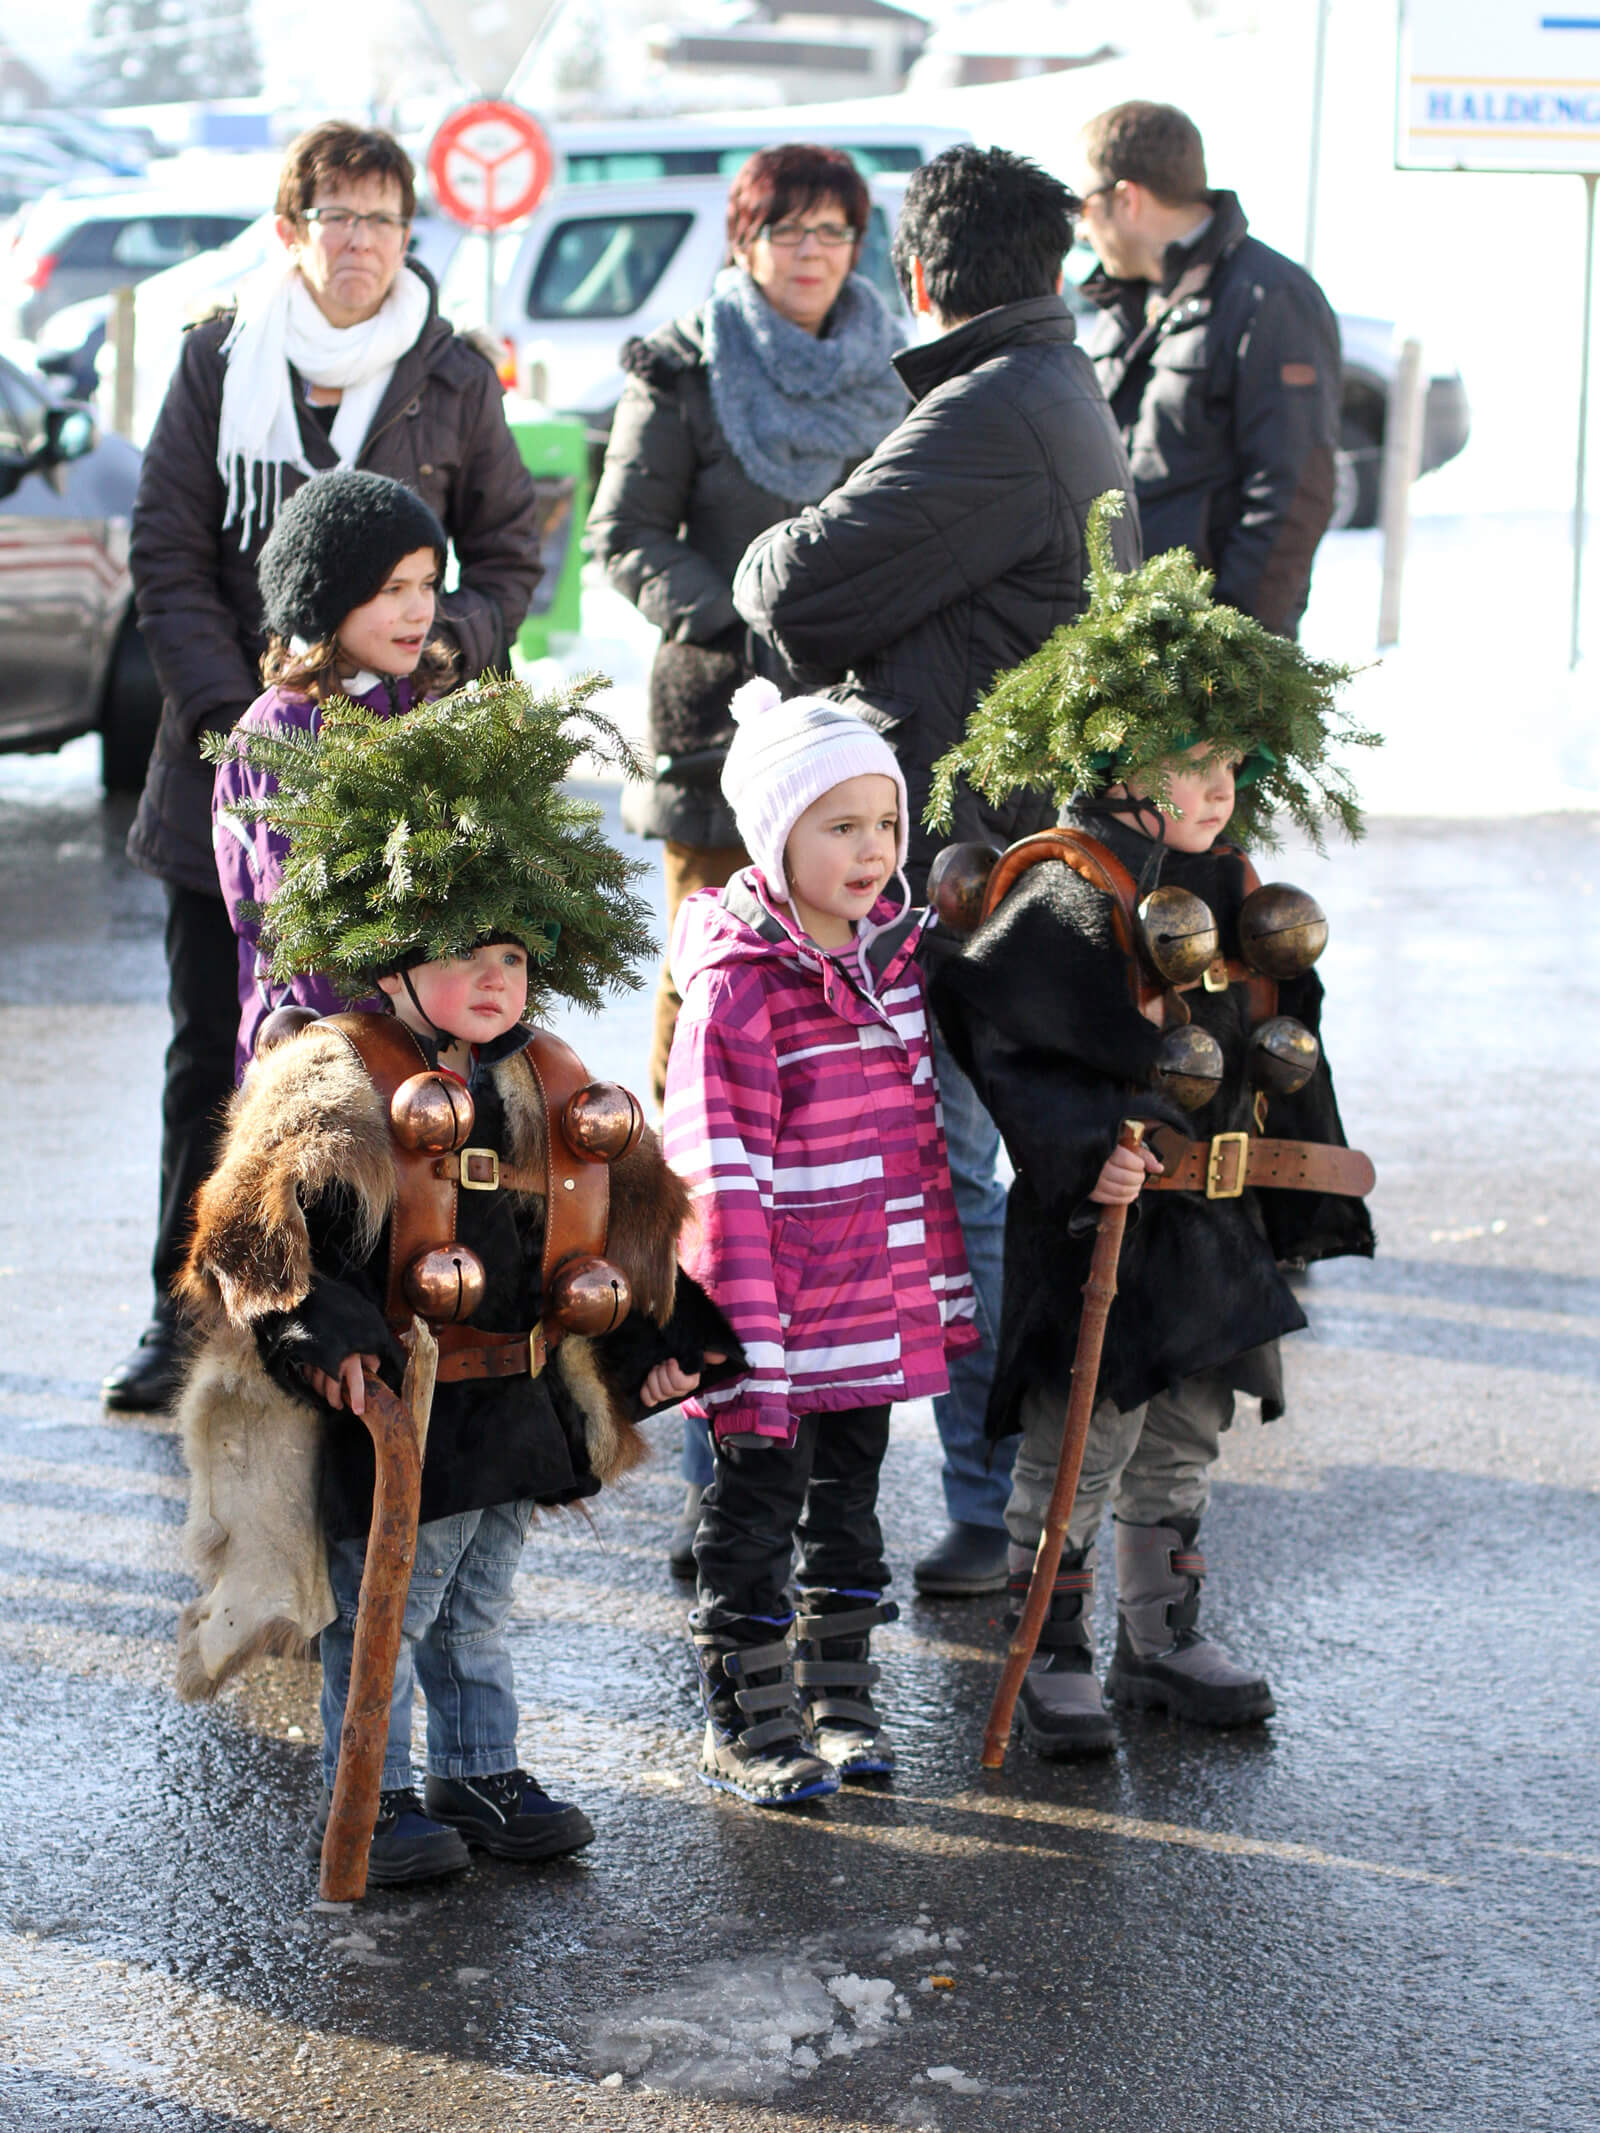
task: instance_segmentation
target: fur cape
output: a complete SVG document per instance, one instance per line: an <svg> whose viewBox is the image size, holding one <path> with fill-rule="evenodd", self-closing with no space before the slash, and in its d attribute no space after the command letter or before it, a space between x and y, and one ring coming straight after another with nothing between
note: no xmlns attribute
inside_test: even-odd
<svg viewBox="0 0 1600 2133"><path fill-rule="evenodd" d="M1098 1209L1087 1197L1126 1116L1167 1124L1196 1139L1250 1127L1253 1095L1245 1077L1249 1024L1243 988L1184 994L1194 1020L1221 1044L1226 1068L1220 1093L1199 1113L1185 1114L1148 1086L1160 1036L1129 1000L1125 960L1113 937L1111 900L1061 863L1045 861L1025 873L959 956L942 964L932 984L932 1002L952 1050L998 1124L1017 1173L1007 1204L1004 1299L987 1428L997 1438L1017 1430L1022 1397L1034 1386L1066 1399ZM1371 1223L1361 1200L1314 1193L1250 1190L1228 1201L1179 1192L1142 1195L1131 1211L1101 1363L1100 1392L1125 1412L1203 1368L1223 1368L1235 1388L1261 1397L1266 1420L1284 1408L1275 1340L1307 1323L1279 1265L1374 1251ZM1225 952L1236 956L1244 871L1236 853L1182 854L1162 852L1161 879L1203 896L1217 919ZM1345 1139L1326 1057L1306 1087L1293 1098L1274 1098L1266 1113L1266 1135L1343 1146ZM1102 841L1138 877L1157 849L1150 840L1102 816L1069 813L1062 819ZM1279 986L1279 1008L1320 1036L1322 986L1312 971Z"/></svg>
<svg viewBox="0 0 1600 2133"><path fill-rule="evenodd" d="M376 1246L396 1199L396 1176L385 1110L351 1046L335 1032L312 1025L256 1062L232 1102L223 1160L197 1197L194 1238L177 1293L199 1332L178 1415L190 1486L184 1548L203 1592L180 1616L177 1688L183 1700L208 1700L229 1678L265 1656L302 1653L335 1612L327 1577L320 1500L323 1417L282 1389L262 1364L253 1329L261 1319L301 1305L314 1276L305 1207L336 1184L353 1199L361 1239ZM546 1366L559 1382L551 1391L579 1410L592 1472L605 1484L647 1456L637 1425L641 1318L663 1327L675 1309L677 1238L689 1211L688 1195L647 1131L634 1151L612 1167L608 1255L629 1277L635 1308L624 1329L602 1341L565 1335ZM520 1052L489 1069L504 1108L511 1161L542 1166L547 1128L537 1082Z"/></svg>

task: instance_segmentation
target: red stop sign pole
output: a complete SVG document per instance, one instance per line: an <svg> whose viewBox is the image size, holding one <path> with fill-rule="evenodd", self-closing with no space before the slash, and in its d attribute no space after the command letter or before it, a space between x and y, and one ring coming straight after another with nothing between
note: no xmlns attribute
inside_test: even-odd
<svg viewBox="0 0 1600 2133"><path fill-rule="evenodd" d="M486 314L492 326L495 306L494 233L525 218L544 196L554 175L555 157L549 138L537 121L518 106L497 100L484 100L461 107L445 117L428 150L427 169L435 198L446 216L487 237Z"/></svg>

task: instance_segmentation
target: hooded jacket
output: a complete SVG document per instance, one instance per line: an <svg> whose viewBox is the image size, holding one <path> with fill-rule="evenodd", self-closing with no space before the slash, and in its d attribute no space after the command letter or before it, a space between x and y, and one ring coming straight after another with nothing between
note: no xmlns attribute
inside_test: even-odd
<svg viewBox="0 0 1600 2133"><path fill-rule="evenodd" d="M1253 1126L1245 1055L1250 1029L1245 986L1183 994L1193 1020L1222 1045L1225 1069L1220 1092L1198 1113L1184 1113L1149 1087L1160 1034L1129 1000L1126 961L1113 936L1111 899L1060 862L1045 860L1026 871L958 956L941 964L932 992L942 1030L1000 1129L1016 1171L1007 1206L1004 1300L987 1429L998 1438L1018 1429L1022 1397L1035 1386L1066 1400L1099 1208L1087 1198L1127 1116L1157 1121L1196 1139ZM1250 1189L1228 1200L1179 1191L1143 1193L1131 1212L1102 1356L1100 1392L1125 1412L1205 1367L1223 1367L1235 1388L1261 1397L1266 1420L1284 1407L1275 1339L1307 1323L1279 1263L1373 1253L1373 1230L1363 1201L1323 1193ZM1148 892L1158 856L1160 880L1203 897L1218 922L1223 953L1236 959L1245 874L1236 851L1178 854L1105 815L1068 810L1061 819L1107 846ZM1303 1091L1270 1101L1263 1130L1270 1137L1346 1145L1326 1056ZM1278 1010L1320 1034L1322 986L1314 970L1279 984Z"/></svg>
<svg viewBox="0 0 1600 2133"><path fill-rule="evenodd" d="M219 886L211 848L212 769L199 755L199 734L230 729L260 693L259 662L265 647L255 565L271 527L257 524L242 548L237 524L224 531L225 489L216 461L226 339L234 318L227 312L190 330L145 452L133 516L129 555L140 627L163 691L163 709L154 752L127 849L137 865L177 886L216 896ZM436 633L460 651L462 681L504 662L539 577L536 489L505 422L500 385L489 363L438 315L436 291L429 280L430 310L418 340L398 360L356 464L396 479L423 497L444 525L460 568L459 585L438 597ZM315 471L338 464L332 445L302 394L296 394L303 455ZM284 469L285 501L307 477Z"/></svg>
<svg viewBox="0 0 1600 2133"><path fill-rule="evenodd" d="M902 763L912 810L909 880L920 901L930 860L950 838L922 827L934 762L963 737L973 708L994 680L1085 610L1088 508L1106 490L1122 490L1130 505L1111 533L1117 567L1131 569L1141 560L1132 476L1114 423L1062 299L1052 294L992 310L893 359L915 403L905 419L838 489L820 503L763 533L746 554L733 584L739 613L779 651L807 689L825 688L887 735ZM963 785L957 788L953 839L1008 843L1052 822L1055 806L1036 793L1020 792L992 805Z"/></svg>
<svg viewBox="0 0 1600 2133"><path fill-rule="evenodd" d="M1191 244L1168 246L1162 286L1093 274L1084 290L1104 310L1086 344L1128 449L1148 556L1182 545L1216 575L1216 595L1282 635L1294 636L1307 602L1313 556L1333 510L1335 449L1339 440L1341 364L1338 324L1317 283L1299 266L1252 237L1236 194L1211 193L1212 221Z"/></svg>
<svg viewBox="0 0 1600 2133"><path fill-rule="evenodd" d="M927 914L912 918L881 898L860 937L865 984L804 938L768 897L759 870L748 868L722 890L702 890L684 900L674 930L670 961L683 1002L668 1071L664 1118L666 1156L693 1194L696 1223L686 1232L682 1263L726 1314L744 1350L746 1373L692 1405L712 1419L717 1436L793 1441L796 1417L936 1394L948 1386L946 1356L976 1344L975 1307L948 1172L921 975L914 959Z"/></svg>

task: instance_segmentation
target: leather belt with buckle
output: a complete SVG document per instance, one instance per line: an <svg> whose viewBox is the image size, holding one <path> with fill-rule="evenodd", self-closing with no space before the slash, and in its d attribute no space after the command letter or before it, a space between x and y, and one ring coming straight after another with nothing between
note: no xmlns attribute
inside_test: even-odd
<svg viewBox="0 0 1600 2133"><path fill-rule="evenodd" d="M1164 1162L1164 1174L1147 1179L1145 1191L1173 1190L1203 1193L1209 1199L1237 1199L1246 1188L1292 1190L1360 1198L1372 1190L1376 1177L1369 1157L1357 1150L1317 1143L1254 1137L1243 1131L1220 1133L1208 1141L1180 1143L1176 1161L1167 1154L1175 1137L1167 1129L1157 1129L1151 1143Z"/></svg>

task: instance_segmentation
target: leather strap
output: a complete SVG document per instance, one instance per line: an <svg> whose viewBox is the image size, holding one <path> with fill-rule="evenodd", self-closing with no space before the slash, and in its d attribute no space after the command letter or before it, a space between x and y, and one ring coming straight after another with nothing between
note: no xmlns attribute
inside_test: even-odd
<svg viewBox="0 0 1600 2133"><path fill-rule="evenodd" d="M409 1327L414 1310L402 1287L406 1270L421 1253L456 1241L457 1189L454 1180L439 1173L439 1158L430 1152L405 1150L391 1132L390 1145L396 1169L397 1199L391 1215L385 1317L396 1330ZM387 1126L392 1098L401 1083L429 1067L415 1036L394 1016L352 1010L325 1018L324 1025L337 1031L354 1049L378 1094Z"/></svg>
<svg viewBox="0 0 1600 2133"><path fill-rule="evenodd" d="M546 1227L541 1268L544 1294L548 1298L553 1275L566 1260L580 1256L602 1256L606 1248L609 1214L610 1165L603 1159L589 1159L570 1148L560 1121L569 1098L591 1078L576 1052L560 1039L543 1030L535 1032L524 1053L543 1097L546 1121Z"/></svg>
<svg viewBox="0 0 1600 2133"><path fill-rule="evenodd" d="M434 1159L434 1175L455 1182L463 1190L515 1190L543 1196L546 1188L545 1168L509 1163L491 1149L469 1147Z"/></svg>
<svg viewBox="0 0 1600 2133"><path fill-rule="evenodd" d="M439 1350L436 1382L447 1383L528 1375L536 1377L543 1371L549 1348L542 1324L528 1333L494 1333L470 1326L451 1324L435 1329Z"/></svg>
<svg viewBox="0 0 1600 2133"><path fill-rule="evenodd" d="M1369 1158L1357 1149L1291 1140L1259 1139L1238 1131L1218 1135L1208 1142L1177 1142L1182 1152L1163 1174L1146 1179L1145 1191L1198 1191L1210 1198L1237 1198L1244 1189L1283 1189L1362 1198L1373 1189L1376 1174ZM1155 1152L1163 1158L1178 1136L1159 1128L1152 1138Z"/></svg>

